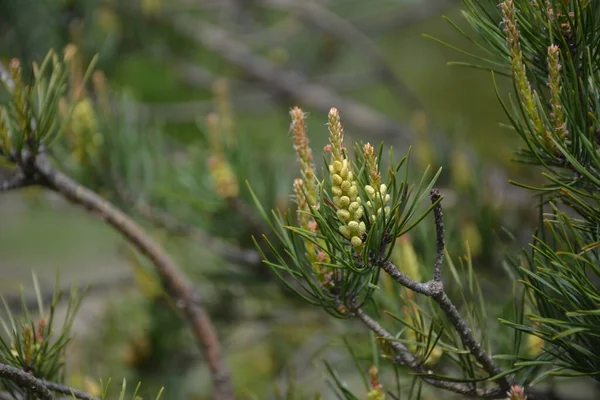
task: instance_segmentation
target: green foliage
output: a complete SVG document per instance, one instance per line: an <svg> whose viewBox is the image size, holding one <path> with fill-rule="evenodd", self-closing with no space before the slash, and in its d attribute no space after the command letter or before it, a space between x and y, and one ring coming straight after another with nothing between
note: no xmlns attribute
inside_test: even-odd
<svg viewBox="0 0 600 400"><path fill-rule="evenodd" d="M66 350L71 338L71 329L77 312L81 303L81 298L76 287L72 289L67 300L66 312L62 325L57 328L57 307L62 300L63 294L56 287L49 308L47 311L37 278L34 273L33 282L38 308L38 316L34 318L25 298L23 287L21 291L21 309L19 314L15 314L3 298L5 316L0 318L0 322L4 331L0 338L0 362L15 367L41 379L60 383L65 380L65 366ZM15 398L31 398L35 393L8 380L1 380L3 388Z"/></svg>
<svg viewBox="0 0 600 400"><path fill-rule="evenodd" d="M544 352L530 361L515 362L516 370L537 367L551 375L589 375L597 378L600 368L597 356L599 325L596 319L599 287L598 283L600 203L600 167L598 129L599 102L598 25L600 21L600 7L594 2L580 0L539 2L508 0L492 11L483 3L468 1L466 18L483 40L481 47L494 57L494 61L485 60L487 68L512 76L515 93L508 104L499 98L511 122L511 126L522 138L526 146L517 152L517 159L522 162L542 166L545 183L541 186L517 184L538 194L541 225L519 270L533 311L527 314L530 324L504 321L517 329L545 340Z"/></svg>
<svg viewBox="0 0 600 400"><path fill-rule="evenodd" d="M2 74L2 81L5 87L11 94L9 104L0 107L0 155L4 162L23 164L25 151L31 154L36 154L44 148L48 147L65 131L74 108L74 103L62 104L67 110L65 119L58 118L61 99L67 90L68 64L72 55L66 52L64 59L60 59L58 55L51 51L40 65L34 63L33 70L33 84L27 84L18 60L12 60L8 72ZM83 78L84 82L88 79L94 63L93 61Z"/></svg>

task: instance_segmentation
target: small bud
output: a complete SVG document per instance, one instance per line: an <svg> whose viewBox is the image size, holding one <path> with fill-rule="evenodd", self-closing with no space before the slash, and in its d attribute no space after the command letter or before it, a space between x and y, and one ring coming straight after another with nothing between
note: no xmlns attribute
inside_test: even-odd
<svg viewBox="0 0 600 400"><path fill-rule="evenodd" d="M339 173L342 178L347 178L349 173L349 171L347 167L344 167L339 170L340 171Z"/></svg>
<svg viewBox="0 0 600 400"><path fill-rule="evenodd" d="M353 247L357 247L361 246L363 242L362 241L359 237L355 236L354 235L351 239L351 243Z"/></svg>
<svg viewBox="0 0 600 400"><path fill-rule="evenodd" d="M350 238L351 234L351 232L350 228L346 225L343 225L339 227L339 231L344 237L349 238Z"/></svg>
<svg viewBox="0 0 600 400"><path fill-rule="evenodd" d="M336 160L337 161L334 161L332 165L333 167L334 172L339 173L341 170L342 172L342 164L341 162Z"/></svg>
<svg viewBox="0 0 600 400"><path fill-rule="evenodd" d="M363 217L364 212L362 208L358 208L354 213L354 218L358 220L359 219ZM352 203L355 204L357 203Z"/></svg>
<svg viewBox="0 0 600 400"><path fill-rule="evenodd" d="M352 185L348 191L348 196L349 196L351 200L355 200L357 198L358 192L358 191L355 185Z"/></svg>
<svg viewBox="0 0 600 400"><path fill-rule="evenodd" d="M366 227L365 223L361 221L359 224L358 229L358 235L361 236L366 233Z"/></svg>
<svg viewBox="0 0 600 400"><path fill-rule="evenodd" d="M346 196L341 196L340 199L339 206L342 207L346 208L347 207L350 205L350 198Z"/></svg>
<svg viewBox="0 0 600 400"><path fill-rule="evenodd" d="M336 186L339 186L343 181L342 177L341 176L337 174L333 174L332 177L332 184Z"/></svg>
<svg viewBox="0 0 600 400"><path fill-rule="evenodd" d="M347 222L350 218L350 214L347 210L343 209L338 209L336 215L337 213L338 218L343 222Z"/></svg>

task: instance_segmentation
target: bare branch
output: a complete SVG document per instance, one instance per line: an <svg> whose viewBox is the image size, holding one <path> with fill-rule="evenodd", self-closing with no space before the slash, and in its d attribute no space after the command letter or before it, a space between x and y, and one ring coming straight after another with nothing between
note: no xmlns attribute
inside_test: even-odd
<svg viewBox="0 0 600 400"><path fill-rule="evenodd" d="M183 312L187 321L191 327L196 340L201 349L210 369L215 399L230 400L235 399L229 371L224 362L216 332L209 316L203 306L201 299L187 279L174 262L132 219L96 194L73 181L69 177L54 169L48 159L42 154L35 159L35 166L41 177L41 184L57 192L70 201L98 214L105 221L119 232L145 256L152 262L167 292Z"/></svg>
<svg viewBox="0 0 600 400"><path fill-rule="evenodd" d="M99 400L98 398L88 394L80 390L69 387L52 382L40 380L46 388L55 393L66 395L81 400Z"/></svg>
<svg viewBox="0 0 600 400"><path fill-rule="evenodd" d="M46 386L43 381L36 378L32 375L14 367L0 363L0 378L10 380L21 387L30 389L32 391L42 400L53 400L54 398L53 394Z"/></svg>
<svg viewBox="0 0 600 400"><path fill-rule="evenodd" d="M40 379L35 377L29 373L9 365L3 364L0 363L0 378L12 381L20 387L30 389L41 399L45 399L50 400L55 399L51 392L67 395L73 398L81 400L97 400L99 399L80 390L56 383ZM0 399L12 399L13 397L0 391Z"/></svg>
<svg viewBox="0 0 600 400"><path fill-rule="evenodd" d="M434 220L436 228L437 247L436 254L436 259L434 267L434 281L441 282L442 280L442 267L445 251L445 236L442 207L441 206L441 202L438 202L433 211L434 213ZM440 193L438 189L432 189L430 195L433 204L441 198Z"/></svg>
<svg viewBox="0 0 600 400"><path fill-rule="evenodd" d="M327 87L310 82L307 78L297 72L276 67L265 59L255 54L242 43L234 39L224 30L192 18L182 16L174 20L173 27L183 34L220 55L231 63L243 69L246 73L262 82L268 87L284 95L294 98L299 102L325 113L329 111L332 103L347 114L347 121L357 127L381 136L399 136L407 140L412 134L409 128L402 126L380 113L361 103L346 99Z"/></svg>
<svg viewBox="0 0 600 400"><path fill-rule="evenodd" d="M395 351L396 356L391 359L396 364L408 366L414 373L421 375L422 379L433 386L456 393L473 397L489 399L496 399L506 397L506 390L502 388L490 389L485 389L477 388L473 385L463 384L445 381L427 377L432 371L425 369L422 365L406 347L405 345L400 342L396 341L394 337L377 322L364 312L360 307L355 310L356 316L368 327L381 338L385 339L387 344Z"/></svg>
<svg viewBox="0 0 600 400"><path fill-rule="evenodd" d="M11 176L7 179L0 182L0 193L22 188L35 184L34 180L30 178L23 175L19 169Z"/></svg>

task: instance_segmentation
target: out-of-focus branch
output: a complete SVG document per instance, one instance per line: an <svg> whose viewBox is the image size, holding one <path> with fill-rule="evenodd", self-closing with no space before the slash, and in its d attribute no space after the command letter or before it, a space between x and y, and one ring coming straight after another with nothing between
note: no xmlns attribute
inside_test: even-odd
<svg viewBox="0 0 600 400"><path fill-rule="evenodd" d="M391 31L396 32L417 25L434 17L438 17L444 9L448 8L458 3L458 0L423 0L412 6L402 6L396 7L392 10L378 10L367 17L362 16L358 19L354 21L354 25L367 34L372 35L381 35Z"/></svg>
<svg viewBox="0 0 600 400"><path fill-rule="evenodd" d="M33 180L24 175L19 169L13 173L13 175L4 180L0 180L0 193L25 187L35 184Z"/></svg>
<svg viewBox="0 0 600 400"><path fill-rule="evenodd" d="M369 70L363 72L341 73L325 74L320 76L314 77L315 82L319 84L325 84L340 91L348 91L361 88L375 80L375 74ZM211 89L215 81L223 79L223 77L215 74L199 65L184 61L177 62L177 69L181 77L189 84L205 89ZM243 92L241 93L251 92L261 88L258 85L247 83L229 78L227 80L232 92ZM265 90L260 90L262 94Z"/></svg>
<svg viewBox="0 0 600 400"><path fill-rule="evenodd" d="M54 169L44 154L39 154L33 161L36 170L40 177L38 183L53 190L67 199L97 214L120 233L145 256L153 263L166 291L183 312L187 321L191 327L196 340L201 349L210 369L215 399L226 400L235 399L229 371L225 364L216 332L209 316L203 306L201 299L185 276L167 254L128 216L103 199L95 193L81 186L62 173Z"/></svg>
<svg viewBox="0 0 600 400"><path fill-rule="evenodd" d="M32 375L14 367L0 363L0 378L13 382L21 387L29 389L42 400L53 400L54 396L50 390L43 382Z"/></svg>
<svg viewBox="0 0 600 400"><path fill-rule="evenodd" d="M99 399L80 390L56 383L36 378L31 374L12 366L0 363L0 378L8 380L16 384L20 387L32 390L40 399L47 400L54 400L52 392L69 396L71 398L82 400L97 400ZM0 392L0 399L13 399L7 394Z"/></svg>
<svg viewBox="0 0 600 400"><path fill-rule="evenodd" d="M347 115L347 121L356 127L380 136L399 136L406 140L412 135L410 130L367 106L358 102L344 98L326 86L313 83L297 72L276 67L262 57L255 54L241 42L231 37L227 32L204 21L199 21L189 17L180 16L173 19L173 27L179 32L191 38L203 46L213 51L254 78L262 82L267 88L292 98L301 103L325 113L329 111L331 104L334 104Z"/></svg>
<svg viewBox="0 0 600 400"><path fill-rule="evenodd" d="M214 110L214 102L210 100L204 101L195 101L160 103L144 103L138 104L141 114L146 118L153 118L158 115L162 121L177 123L195 121L199 115L206 115ZM236 94L232 99L233 106L238 110L249 112L261 111L276 104L277 100L273 95L259 86L227 78L231 88ZM350 91L364 86L374 81L375 75L371 72L348 74L335 74L327 75L317 78L317 82L327 82L332 86L344 91ZM178 70L183 80L188 84L205 89L210 89L215 81L223 78L203 68L186 62L179 62Z"/></svg>
<svg viewBox="0 0 600 400"><path fill-rule="evenodd" d="M406 104L412 109L418 109L423 108L421 101L407 85L397 75L392 69L382 53L378 49L377 45L366 35L352 24L320 4L313 1L277 0L260 0L262 5L290 10L301 19L307 23L348 43L358 49L364 57L374 64L382 79L393 92Z"/></svg>

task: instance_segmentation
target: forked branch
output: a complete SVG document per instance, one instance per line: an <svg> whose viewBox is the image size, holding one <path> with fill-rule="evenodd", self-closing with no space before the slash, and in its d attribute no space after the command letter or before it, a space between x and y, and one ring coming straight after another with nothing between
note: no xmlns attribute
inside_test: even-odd
<svg viewBox="0 0 600 400"><path fill-rule="evenodd" d="M502 388L489 389L477 388L472 384L450 382L428 377L433 372L424 368L422 364L408 349L403 343L396 341L394 337L377 322L367 314L360 307L354 310L356 316L370 329L382 339L394 350L395 354L392 358L392 362L409 367L411 371L421 376L423 380L435 387L456 393L472 397L491 399L506 397L506 390Z"/></svg>
<svg viewBox="0 0 600 400"><path fill-rule="evenodd" d="M382 261L379 266L401 285L416 292L431 298L437 303L459 335L463 344L491 377L501 374L502 370L496 363L475 337L472 331L460 314L457 308L445 292L443 283L441 270L444 254L445 243L442 210L440 200L440 192L434 188L429 195L433 203L438 202L434 209L434 220L436 225L437 239L437 252L433 279L424 283L414 281L402 272L389 260ZM510 389L510 382L506 376L496 380L505 392Z"/></svg>

